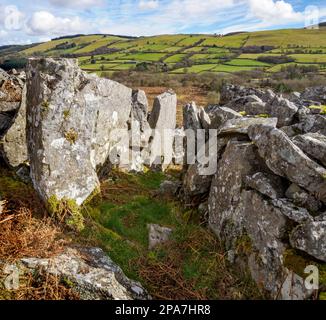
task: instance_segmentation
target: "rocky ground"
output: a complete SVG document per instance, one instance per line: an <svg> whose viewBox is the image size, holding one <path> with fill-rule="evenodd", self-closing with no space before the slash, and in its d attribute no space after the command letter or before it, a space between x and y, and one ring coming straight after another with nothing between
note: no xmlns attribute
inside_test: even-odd
<svg viewBox="0 0 326 320"><path fill-rule="evenodd" d="M159 164L162 142L158 133L177 128L177 95L170 90L156 97L151 108L143 91L130 89L116 82L82 72L74 59L30 59L25 73L0 71L0 118L1 152L3 164L1 179L2 213L0 217L0 241L5 249L0 255L1 263L7 271L17 269L24 275L41 269L43 275L56 277L64 289L54 297L90 299L146 299L150 298L209 299L240 299L261 298L284 299L314 299L324 297L326 270L326 142L325 87L308 88L302 93L294 93L285 97L268 90L225 85L221 93L221 104L202 108L193 103L184 106L183 125L177 131L182 143L164 164ZM170 166L184 157L190 142L183 136L186 129L204 131L204 143L196 148L198 156L190 165ZM319 268L319 287L311 289L304 286L305 268L311 264ZM205 167L201 159L210 145L213 151L212 157L216 170L210 174L202 174ZM35 217L43 217L45 213L51 217L40 233L34 232ZM117 162L132 154L133 161L120 167L125 173L116 170ZM45 234L52 234L46 246L37 251ZM172 135L163 142L172 148L174 141ZM8 236L16 235L15 245L9 246ZM135 128L126 137L118 130ZM209 130L215 130L216 140L209 139Z"/></svg>

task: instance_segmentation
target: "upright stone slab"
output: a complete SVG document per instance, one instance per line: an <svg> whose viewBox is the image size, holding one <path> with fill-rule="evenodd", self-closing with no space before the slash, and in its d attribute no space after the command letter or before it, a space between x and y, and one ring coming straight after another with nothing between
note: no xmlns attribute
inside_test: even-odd
<svg viewBox="0 0 326 320"><path fill-rule="evenodd" d="M174 131L176 127L176 116L177 98L176 94L172 91L168 91L160 95L155 99L153 109L151 113L148 121L152 129L156 129L151 138L149 165L161 165L164 159L164 163L167 164L172 161L173 151ZM164 158L163 151L165 150L170 159Z"/></svg>
<svg viewBox="0 0 326 320"><path fill-rule="evenodd" d="M99 185L96 169L105 164L112 148L121 136L115 129L126 129L132 105L132 90L114 81L99 78L94 75L89 75L80 70L76 60L62 59L58 60L42 59L30 59L27 68L27 138L32 180L36 189L46 202L53 197L60 200L64 198L74 200L78 205L82 204Z"/></svg>

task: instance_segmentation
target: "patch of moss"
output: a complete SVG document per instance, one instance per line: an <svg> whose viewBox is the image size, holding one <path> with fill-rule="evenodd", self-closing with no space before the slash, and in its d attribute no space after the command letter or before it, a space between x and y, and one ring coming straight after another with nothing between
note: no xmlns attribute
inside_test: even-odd
<svg viewBox="0 0 326 320"><path fill-rule="evenodd" d="M75 130L75 128L74 130L73 128L69 130L64 133L64 136L68 142L70 142L71 145L75 144L78 138L78 134Z"/></svg>
<svg viewBox="0 0 326 320"><path fill-rule="evenodd" d="M240 111L239 114L243 116L246 116L248 114L244 111Z"/></svg>
<svg viewBox="0 0 326 320"><path fill-rule="evenodd" d="M75 200L71 199L64 198L59 201L56 196L52 195L47 202L47 206L49 211L53 216L57 220L60 222L64 222L69 228L78 232L82 231L84 228L84 218L81 212L80 208L77 204Z"/></svg>
<svg viewBox="0 0 326 320"><path fill-rule="evenodd" d="M268 114L260 114L255 116L257 118L270 118L270 115Z"/></svg>
<svg viewBox="0 0 326 320"><path fill-rule="evenodd" d="M43 101L41 104L41 112L42 116L48 115L47 114L49 110L50 103L47 101Z"/></svg>
<svg viewBox="0 0 326 320"><path fill-rule="evenodd" d="M70 110L64 110L63 113L64 120L67 120L70 116Z"/></svg>
<svg viewBox="0 0 326 320"><path fill-rule="evenodd" d="M308 108L310 109L316 109L320 110L320 114L325 115L326 115L326 105L317 106L313 105Z"/></svg>

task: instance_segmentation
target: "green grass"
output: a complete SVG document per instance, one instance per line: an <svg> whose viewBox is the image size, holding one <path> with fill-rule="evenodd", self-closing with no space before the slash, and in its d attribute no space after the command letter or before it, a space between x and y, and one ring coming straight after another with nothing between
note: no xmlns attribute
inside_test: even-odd
<svg viewBox="0 0 326 320"><path fill-rule="evenodd" d="M82 53L86 53L91 52L101 47L105 47L110 45L114 42L121 41L121 38L113 36L109 36L96 41L95 41L89 45L81 49L75 51L76 54Z"/></svg>
<svg viewBox="0 0 326 320"><path fill-rule="evenodd" d="M182 61L187 55L185 54L176 54L172 56L171 56L164 60L164 62L169 63L174 63Z"/></svg>
<svg viewBox="0 0 326 320"><path fill-rule="evenodd" d="M189 299L193 298L212 299L225 298L225 294L218 291L218 283L223 283L225 279L241 292L243 297L251 298L260 296L259 292L250 279L240 274L233 273L232 268L228 266L221 252L222 248L214 235L198 224L196 212L191 215L186 211L173 199L165 199L151 195L166 177L161 173L150 172L135 175L114 171L108 180L102 184L102 195L95 198L83 209L86 217L86 228L79 237L79 241L102 247L109 255L123 270L128 276L141 282L155 298L163 298L163 296L176 299ZM173 232L170 240L166 245L162 245L153 250L148 249L148 223L153 223L173 228ZM168 287L162 288L163 283Z"/></svg>
<svg viewBox="0 0 326 320"><path fill-rule="evenodd" d="M293 58L294 58L296 62L303 63L326 63L326 54L295 54L291 55L288 55ZM326 34L325 35L326 37Z"/></svg>
<svg viewBox="0 0 326 320"><path fill-rule="evenodd" d="M201 65L193 65L192 67L186 68L182 68L172 71L172 73L184 73L185 70L187 70L187 73L199 73L207 71L211 71L216 65L217 64L205 64Z"/></svg>
<svg viewBox="0 0 326 320"><path fill-rule="evenodd" d="M291 63L289 63L279 64L272 67L267 70L269 72L278 72L282 70L280 69L290 66L296 66L294 65L303 66L313 66L320 67L320 65L316 64L299 64L295 62Z"/></svg>
<svg viewBox="0 0 326 320"><path fill-rule="evenodd" d="M134 54L126 54L124 57L125 59L137 61L158 61L166 55L165 53L138 53Z"/></svg>
<svg viewBox="0 0 326 320"><path fill-rule="evenodd" d="M251 33L246 46L261 46L266 45L286 48L290 46L297 47L326 47L326 28L320 28L319 30L299 29L290 29L278 30L255 32Z"/></svg>
<svg viewBox="0 0 326 320"><path fill-rule="evenodd" d="M225 65L240 66L258 67L269 67L270 65L270 64L262 62L256 60L246 59L234 59L230 61L224 64L227 64Z"/></svg>
<svg viewBox="0 0 326 320"><path fill-rule="evenodd" d="M214 46L218 47L235 48L239 48L245 45L246 42L249 35L250 34L244 33L243 34L239 34L231 36L219 37L212 37L205 40L201 45L204 46Z"/></svg>
<svg viewBox="0 0 326 320"><path fill-rule="evenodd" d="M255 66L250 67L246 66L236 66L224 65L220 64L222 65L218 65L213 69L210 71L217 72L223 72L230 73L234 72L247 71L252 70L258 68Z"/></svg>

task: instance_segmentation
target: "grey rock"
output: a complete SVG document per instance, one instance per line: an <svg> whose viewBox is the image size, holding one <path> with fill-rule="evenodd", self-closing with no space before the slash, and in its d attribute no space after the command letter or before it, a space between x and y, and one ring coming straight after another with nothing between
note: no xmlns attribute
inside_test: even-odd
<svg viewBox="0 0 326 320"><path fill-rule="evenodd" d="M276 118L241 118L237 119L232 119L227 121L220 127L218 131L219 135L226 134L248 134L248 131L251 126L258 125L264 125L272 127L276 127L278 119Z"/></svg>
<svg viewBox="0 0 326 320"><path fill-rule="evenodd" d="M308 220L313 220L313 218L306 209L298 207L295 205L290 201L286 199L275 199L271 201L273 202L272 203L275 207L279 208L283 215L294 221L298 223L301 223Z"/></svg>
<svg viewBox="0 0 326 320"><path fill-rule="evenodd" d="M228 120L233 119L242 118L241 114L231 109L226 107L212 106L208 109L208 111L207 112L211 122L209 129L217 129L222 125Z"/></svg>
<svg viewBox="0 0 326 320"><path fill-rule="evenodd" d="M26 137L26 86L24 86L22 93L22 99L19 107L14 117L10 120L9 127L4 134L1 139L0 153L2 157L6 162L10 166L15 168L24 163L28 160L27 148Z"/></svg>
<svg viewBox="0 0 326 320"><path fill-rule="evenodd" d="M317 212L321 209L323 205L321 201L318 200L296 184L291 184L291 186L287 189L286 193L286 197L292 200L295 205L303 207L307 209L311 212L313 213Z"/></svg>
<svg viewBox="0 0 326 320"><path fill-rule="evenodd" d="M9 74L2 70L0 72L0 112L15 112L19 108L22 98L23 83L20 79L13 75L9 75Z"/></svg>
<svg viewBox="0 0 326 320"><path fill-rule="evenodd" d="M201 129L203 129L200 119L200 111L197 107L195 102L191 102L191 103L186 105L183 110L183 122L185 130L190 129L196 130Z"/></svg>
<svg viewBox="0 0 326 320"><path fill-rule="evenodd" d="M240 211L240 204L242 200L241 193L245 185L245 178L263 169L264 165L259 156L256 147L251 143L231 140L228 144L222 157L218 164L218 169L212 180L208 203L209 203L209 226L218 237L230 243L241 236L244 225L243 217Z"/></svg>
<svg viewBox="0 0 326 320"><path fill-rule="evenodd" d="M251 176L247 176L245 180L247 186L272 199L275 199L284 197L285 191L283 185L282 179L279 177L271 174L260 172L258 172Z"/></svg>
<svg viewBox="0 0 326 320"><path fill-rule="evenodd" d="M280 298L283 300L294 300L299 301L309 299L313 293L313 290L307 290L305 284L305 280L301 277L292 271L288 270L285 270L285 274L286 278L282 286L282 288L280 294L281 294ZM287 272L287 277L286 275Z"/></svg>
<svg viewBox="0 0 326 320"><path fill-rule="evenodd" d="M306 88L304 92L302 93L301 98L305 100L310 100L317 101L323 104L326 104L326 87L324 86L320 86L316 87Z"/></svg>
<svg viewBox="0 0 326 320"><path fill-rule="evenodd" d="M261 99L265 102L269 101L270 100L275 97L275 95L271 90L267 90L266 92L262 90L253 88L248 88L241 86L228 84L223 86L221 90L221 95L220 102L223 106L233 100L243 97L253 95L255 95Z"/></svg>
<svg viewBox="0 0 326 320"><path fill-rule="evenodd" d="M149 147L150 151L150 158L146 161L148 161L150 166L159 165L162 169L172 162L173 154L174 131L176 127L176 116L177 98L176 94L172 90L162 94L155 99L153 109L151 113L148 121L152 129L155 129L154 135L151 138L151 142ZM164 155L168 155L168 158L164 157L164 163L162 166L162 150L164 151Z"/></svg>
<svg viewBox="0 0 326 320"><path fill-rule="evenodd" d="M149 233L149 250L153 249L159 245L169 241L170 238L173 231L172 229L155 224L150 224L148 225Z"/></svg>
<svg viewBox="0 0 326 320"><path fill-rule="evenodd" d="M50 259L28 258L22 259L23 266L35 272L40 267L46 272L50 274L65 278L74 283L73 289L79 293L82 299L89 300L145 300L150 298L145 289L138 283L127 278L119 267L99 248L67 248L64 253Z"/></svg>
<svg viewBox="0 0 326 320"><path fill-rule="evenodd" d="M180 188L182 183L174 181L169 181L167 180L162 182L158 191L158 193L164 196L175 196Z"/></svg>
<svg viewBox="0 0 326 320"><path fill-rule="evenodd" d="M302 132L303 133L319 133L325 135L326 135L326 116L322 115L307 115L298 126Z"/></svg>
<svg viewBox="0 0 326 320"><path fill-rule="evenodd" d="M292 246L297 249L301 250L318 259L322 261L326 262L326 221L309 221L299 226L290 234L290 242Z"/></svg>
<svg viewBox="0 0 326 320"><path fill-rule="evenodd" d="M323 135L318 133L310 133L303 135L299 135L294 138L293 141L303 152L317 160L319 160L325 167L326 165L326 136Z"/></svg>
<svg viewBox="0 0 326 320"><path fill-rule="evenodd" d="M205 153L208 154L208 149L211 148L210 154L214 157L208 157L208 161L207 165L211 165L215 166L213 170L205 170L206 166L205 159L200 158L200 156L204 154L202 150L198 155L197 153L198 158L195 164L190 165L187 171L183 180L183 188L185 196L186 201L189 201L192 197L205 194L209 192L211 186L211 182L213 177L216 172L217 167L217 163L221 156L222 152L224 148L228 142L228 138L222 138L218 139L216 145L213 141L209 141L201 148L205 148ZM215 161L215 163L212 162Z"/></svg>
<svg viewBox="0 0 326 320"><path fill-rule="evenodd" d="M287 137L285 133L275 128L268 126L256 125L249 128L249 136L258 148L260 156L265 160L268 167L276 174L286 178L307 190L318 199L326 203L326 170L308 157Z"/></svg>
<svg viewBox="0 0 326 320"><path fill-rule="evenodd" d="M248 95L250 96L246 96L233 100L224 106L225 107L229 108L238 112L245 112L247 116L248 115L257 115L267 113L266 110L266 103L261 100L260 98L255 95Z"/></svg>
<svg viewBox="0 0 326 320"><path fill-rule="evenodd" d="M200 107L199 110L199 118L202 128L207 130L210 129L211 125L211 120L208 114L203 107Z"/></svg>
<svg viewBox="0 0 326 320"><path fill-rule="evenodd" d="M75 200L78 205L83 203L99 184L96 170L105 165L112 150L121 138L121 134L115 129L126 129L132 105L132 90L111 80L98 78L94 75L89 75L81 71L76 60L61 59L61 60L35 58L28 61L27 72L27 139L32 181L41 198L46 201L53 196L59 199L66 198Z"/></svg>
<svg viewBox="0 0 326 320"><path fill-rule="evenodd" d="M149 124L147 120L148 116L148 101L145 92L141 90L134 90L132 93L132 107L130 117L128 124L130 132L130 146L135 147L143 148L147 146L149 141L150 136L152 131Z"/></svg>
<svg viewBox="0 0 326 320"><path fill-rule="evenodd" d="M268 109L270 109L265 112L273 117L277 117L278 119L278 126L280 127L287 126L293 123L294 117L298 110L298 107L293 103L281 96L276 96L275 98L268 103Z"/></svg>

